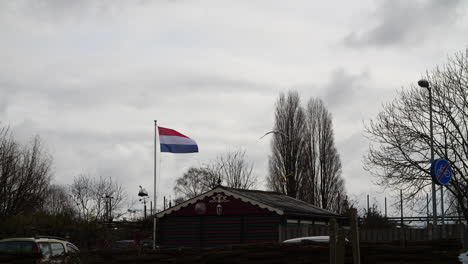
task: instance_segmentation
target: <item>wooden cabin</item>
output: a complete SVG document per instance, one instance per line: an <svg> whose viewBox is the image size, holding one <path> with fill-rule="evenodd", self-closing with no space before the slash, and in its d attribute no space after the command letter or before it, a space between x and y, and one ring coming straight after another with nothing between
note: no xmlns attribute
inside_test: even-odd
<svg viewBox="0 0 468 264"><path fill-rule="evenodd" d="M272 242L280 242L286 239L288 226L326 225L331 218L341 218L337 214L307 203L276 192L253 190L243 190L219 186L214 189L161 212L157 214L158 222L157 240L159 245L170 247L184 246L189 247L207 247L231 244L238 244Z"/></svg>

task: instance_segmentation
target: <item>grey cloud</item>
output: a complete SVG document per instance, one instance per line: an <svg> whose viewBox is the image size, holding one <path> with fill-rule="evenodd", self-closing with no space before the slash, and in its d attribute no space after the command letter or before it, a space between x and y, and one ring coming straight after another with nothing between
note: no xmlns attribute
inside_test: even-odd
<svg viewBox="0 0 468 264"><path fill-rule="evenodd" d="M457 19L460 14L458 10L463 1L458 0L447 0L443 1L437 0L417 1L395 0L383 0L377 9L374 14L377 23L369 29L360 30L356 30L352 32L344 38L344 44L350 47L375 46L386 46L405 43L414 43L427 39L429 34L434 33L434 30L443 30L453 24Z"/></svg>
<svg viewBox="0 0 468 264"><path fill-rule="evenodd" d="M340 68L332 72L330 79L324 88L324 100L327 105L331 108L351 103L355 94L363 91L363 83L369 79L369 73L363 71L360 75L355 75L347 73L344 69Z"/></svg>
<svg viewBox="0 0 468 264"><path fill-rule="evenodd" d="M340 151L341 157L345 166L346 167L350 163L356 162L362 165L363 164L359 163L361 157L358 155L367 151L368 143L366 139L363 134L363 131L357 131L348 136L348 137L337 142L337 146Z"/></svg>
<svg viewBox="0 0 468 264"><path fill-rule="evenodd" d="M78 145L88 144L96 146L97 145L105 145L122 142L130 142L145 143L145 138L152 134L141 132L129 132L113 131L108 133L98 132L93 130L87 132L82 130L78 132L79 131L69 131L45 130L45 129L40 131L40 133L64 142L69 141L72 139L78 143Z"/></svg>
<svg viewBox="0 0 468 264"><path fill-rule="evenodd" d="M0 78L8 80L3 82L7 94L25 94L44 99L49 103L60 109L86 108L114 104L139 108L152 107L156 101L160 106L180 96L190 96L202 98L208 95L217 94L229 94L241 92L262 93L268 93L269 85L242 79L216 75L174 73L170 74L162 73L160 77L149 74L145 76L113 76L109 79L103 78L97 80L90 77L83 76L84 81L75 83L72 79L65 76L58 79L38 78L27 78L20 80L9 80L9 76L0 76Z"/></svg>
<svg viewBox="0 0 468 264"><path fill-rule="evenodd" d="M0 98L0 116L4 114L7 110L8 106L8 101L7 96L4 96Z"/></svg>
<svg viewBox="0 0 468 264"><path fill-rule="evenodd" d="M19 0L17 1L2 1L3 10L10 12L17 12L42 21L57 22L65 20L74 21L79 21L85 15L93 14L97 16L101 16L107 14L111 14L116 9L124 7L124 1L103 1L81 0L70 1L54 0L48 0L26 1ZM136 2L142 3L145 1L137 1Z"/></svg>
<svg viewBox="0 0 468 264"><path fill-rule="evenodd" d="M94 131L62 131L42 129L37 129L39 135L43 138L48 150L54 158L54 164L56 168L55 178L58 182L65 183L70 183L73 177L81 173L90 173L97 176L110 177L114 178L128 190L127 186L131 186L136 184L135 189L140 184L146 181L151 181L151 174L152 163L151 159L152 143L152 133L136 132L118 132L106 133ZM23 129L28 128L29 133L31 133L30 129L34 131L30 124L17 129ZM149 176L144 178L141 176Z"/></svg>

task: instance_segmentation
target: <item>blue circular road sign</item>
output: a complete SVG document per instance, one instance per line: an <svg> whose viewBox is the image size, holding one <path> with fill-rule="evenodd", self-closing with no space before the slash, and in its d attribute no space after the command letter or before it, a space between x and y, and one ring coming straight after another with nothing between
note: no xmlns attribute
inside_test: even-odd
<svg viewBox="0 0 468 264"><path fill-rule="evenodd" d="M452 175L452 168L450 164L447 160L441 159L437 159L432 162L431 167L431 175L434 182L439 185L443 185L447 184L451 181Z"/></svg>

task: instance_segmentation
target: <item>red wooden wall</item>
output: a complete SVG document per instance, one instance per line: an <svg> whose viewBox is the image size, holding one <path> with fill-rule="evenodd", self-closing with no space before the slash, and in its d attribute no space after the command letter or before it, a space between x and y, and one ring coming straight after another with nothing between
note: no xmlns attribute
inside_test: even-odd
<svg viewBox="0 0 468 264"><path fill-rule="evenodd" d="M278 242L278 228L282 218L277 214L267 209L262 208L228 195L227 202L222 202L223 211L221 215L216 214L217 202L210 202L212 197L207 197L201 201L206 205L206 212L202 214L195 212L195 204L191 204L167 215L159 219L159 243L163 246L216 246L230 244L236 244L266 242Z"/></svg>

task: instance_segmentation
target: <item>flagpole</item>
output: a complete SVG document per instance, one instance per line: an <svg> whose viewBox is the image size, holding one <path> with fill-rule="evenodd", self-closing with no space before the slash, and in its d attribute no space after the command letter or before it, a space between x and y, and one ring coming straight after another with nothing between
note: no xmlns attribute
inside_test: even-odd
<svg viewBox="0 0 468 264"><path fill-rule="evenodd" d="M156 210L157 206L157 172L156 168L157 160L157 120L154 120L154 198L153 196L154 202L154 210L153 229L153 250L157 249L156 248L156 230L157 220L156 216L157 212Z"/></svg>

